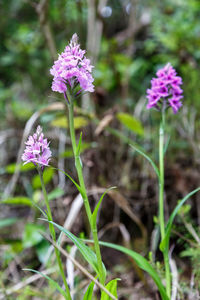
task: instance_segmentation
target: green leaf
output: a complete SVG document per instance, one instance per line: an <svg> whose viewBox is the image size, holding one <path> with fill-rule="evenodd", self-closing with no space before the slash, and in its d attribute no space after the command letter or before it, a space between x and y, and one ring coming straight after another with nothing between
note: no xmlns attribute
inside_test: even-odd
<svg viewBox="0 0 200 300"><path fill-rule="evenodd" d="M39 274L43 277L45 278L52 283L52 284L60 293L60 295L61 293L66 300L66 294L64 290L60 287L58 283L48 276L44 274L41 272L31 269L23 269L24 271L28 271L33 272Z"/></svg>
<svg viewBox="0 0 200 300"><path fill-rule="evenodd" d="M106 189L106 190L102 195L99 201L96 206L92 215L92 225L93 229L92 227L93 230L97 230L97 226L96 222L97 218L97 214L99 209L104 197L108 191L111 191L109 190L113 189L117 187L113 187ZM106 269L104 268L104 264L103 267L104 274L101 274L104 280L106 279Z"/></svg>
<svg viewBox="0 0 200 300"><path fill-rule="evenodd" d="M50 168L46 168L43 173L44 183L45 184L49 183L52 179L54 174L54 172L53 168L48 167ZM41 188L40 176L39 175L35 175L33 178L32 183L33 188L36 189Z"/></svg>
<svg viewBox="0 0 200 300"><path fill-rule="evenodd" d="M145 258L136 252L132 250L126 248L122 246L116 245L111 243L103 242L99 242L101 246L102 245L111 248L115 249L123 253L128 255L134 259L138 266L149 274L156 284L158 288L162 298L162 300L169 300L169 299L165 291L165 287L164 287L160 278L158 274L155 270Z"/></svg>
<svg viewBox="0 0 200 300"><path fill-rule="evenodd" d="M149 161L158 177L159 178L160 174L159 176L159 171L156 165L150 157L142 150L138 148L131 144L130 145L133 149L144 157Z"/></svg>
<svg viewBox="0 0 200 300"><path fill-rule="evenodd" d="M190 258L194 257L193 258L198 255L199 257L199 248L193 249L195 248L190 248L186 250L185 250L180 253L180 257L192 257Z"/></svg>
<svg viewBox="0 0 200 300"><path fill-rule="evenodd" d="M61 172L67 176L72 182L76 187L82 196L83 198L84 199L86 195L85 194L81 187L77 184L75 180L67 173L57 168L52 168L55 169Z"/></svg>
<svg viewBox="0 0 200 300"><path fill-rule="evenodd" d="M23 245L21 240L16 240L18 241L10 241L7 243L11 245L11 253L13 252L15 255L18 254L23 251Z"/></svg>
<svg viewBox="0 0 200 300"><path fill-rule="evenodd" d="M83 300L92 300L94 285L96 284L92 281L89 285L85 294L83 298Z"/></svg>
<svg viewBox="0 0 200 300"><path fill-rule="evenodd" d="M44 226L36 224L28 223L25 226L23 236L23 246L24 248L28 248L34 246L38 244L43 240L43 236L40 234L40 230L41 231L45 232L46 230Z"/></svg>
<svg viewBox="0 0 200 300"><path fill-rule="evenodd" d="M89 121L88 119L80 116L79 117L75 117L74 120L74 127L75 129L79 129L88 125Z"/></svg>
<svg viewBox="0 0 200 300"><path fill-rule="evenodd" d="M106 286L106 289L114 296L117 298L118 298L117 293L117 281L120 279L113 279L115 280L111 280ZM99 300L109 300L111 299L108 294L103 291L102 292L101 299Z"/></svg>
<svg viewBox="0 0 200 300"><path fill-rule="evenodd" d="M187 194L180 202L179 202L173 211L169 218L168 222L166 226L166 231L164 239L161 241L160 246L160 250L163 251L167 251L169 247L169 243L171 231L172 225L175 218L179 210L186 201L193 195L197 192L200 191L200 187Z"/></svg>
<svg viewBox="0 0 200 300"><path fill-rule="evenodd" d="M7 173L12 174L15 172L17 166L19 166L20 173L21 172L26 172L30 170L35 169L35 167L33 163L28 163L24 165L22 164L17 165L16 163L12 163L12 164L7 165L6 168L5 167Z"/></svg>
<svg viewBox="0 0 200 300"><path fill-rule="evenodd" d="M182 216L183 217L184 217L189 213L191 209L191 205L189 204L184 204L186 205L182 205L182 206L178 212L178 215Z"/></svg>
<svg viewBox="0 0 200 300"><path fill-rule="evenodd" d="M37 202L31 199L30 199L33 206L34 207L38 209L43 215L45 217L47 217L46 212L42 210L38 204L37 203Z"/></svg>
<svg viewBox="0 0 200 300"><path fill-rule="evenodd" d="M140 121L135 118L131 115L127 113L118 113L117 115L117 119L125 126L133 132L142 136L144 135L144 129Z"/></svg>
<svg viewBox="0 0 200 300"><path fill-rule="evenodd" d="M15 197L4 199L3 199L0 203L14 205L21 205L32 206L32 202L31 199L28 198L23 196L17 196L19 197Z"/></svg>
<svg viewBox="0 0 200 300"><path fill-rule="evenodd" d="M89 263L97 274L99 274L97 259L96 254L87 246L83 243L81 239L78 238L70 232L63 227L51 221L45 220L47 219L41 219L43 220L53 224L55 226L61 231L76 245L80 252L88 263Z"/></svg>
<svg viewBox="0 0 200 300"><path fill-rule="evenodd" d="M51 201L64 195L64 190L58 187L56 188L52 191L49 193L48 194L48 200Z"/></svg>
<svg viewBox="0 0 200 300"><path fill-rule="evenodd" d="M68 125L68 121L65 116L62 116L57 118L51 122L51 126L63 128L67 128L69 127ZM81 116L79 116L74 118L74 127L75 129L79 129L88 125L89 121L88 119Z"/></svg>
<svg viewBox="0 0 200 300"><path fill-rule="evenodd" d="M57 117L56 119L51 122L51 126L55 127L64 128L68 128L68 122L66 117L64 116L60 116L62 117Z"/></svg>
<svg viewBox="0 0 200 300"><path fill-rule="evenodd" d="M93 212L92 217L93 226L96 226L96 222L97 216L98 211L103 200L105 195L111 190L117 188L115 187L111 187L107 189L106 189L104 193L102 195Z"/></svg>
<svg viewBox="0 0 200 300"><path fill-rule="evenodd" d="M19 219L15 217L11 218L7 218L3 219L0 220L0 228L2 228L13 225L14 224L18 221L19 221Z"/></svg>
<svg viewBox="0 0 200 300"><path fill-rule="evenodd" d="M65 172L63 172L72 182L76 187L82 196L83 197L85 197L84 193L81 187L74 181L70 175Z"/></svg>

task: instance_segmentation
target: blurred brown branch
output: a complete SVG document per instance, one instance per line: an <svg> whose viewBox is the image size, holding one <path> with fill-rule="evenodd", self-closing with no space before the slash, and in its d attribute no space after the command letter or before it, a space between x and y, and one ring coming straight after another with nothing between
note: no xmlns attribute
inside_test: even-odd
<svg viewBox="0 0 200 300"><path fill-rule="evenodd" d="M50 24L48 20L48 9L49 1L47 0L41 0L38 4L34 3L33 6L34 6L39 18L40 25L44 34L49 50L53 59L54 60L55 60L57 56L57 52L55 42L51 31Z"/></svg>
<svg viewBox="0 0 200 300"><path fill-rule="evenodd" d="M150 22L151 18L150 14L148 10L144 10L140 15L137 11L138 4L138 0L132 0L130 3L130 8L129 15L128 24L127 28L123 30L116 34L116 36L115 36L119 46L123 44L125 42L130 39L133 40L135 39L135 35L145 26L147 26ZM134 44L133 42L129 44L128 43L128 48L126 52L129 56L133 53L134 47L133 48Z"/></svg>
<svg viewBox="0 0 200 300"><path fill-rule="evenodd" d="M88 5L88 9L87 30L87 49L89 52L91 56L91 60L93 64L95 64L98 58L99 53L100 51L100 47L103 29L103 22L101 17L100 16L101 11L104 6L106 6L107 0L102 0L98 1L94 0L89 0L87 1Z"/></svg>

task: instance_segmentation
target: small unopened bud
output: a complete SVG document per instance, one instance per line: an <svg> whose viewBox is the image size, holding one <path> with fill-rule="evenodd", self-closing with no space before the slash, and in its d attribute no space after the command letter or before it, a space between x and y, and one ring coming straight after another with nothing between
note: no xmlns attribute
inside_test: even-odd
<svg viewBox="0 0 200 300"><path fill-rule="evenodd" d="M78 35L75 33L74 33L71 39L70 44L72 47L76 47L74 46L78 45Z"/></svg>

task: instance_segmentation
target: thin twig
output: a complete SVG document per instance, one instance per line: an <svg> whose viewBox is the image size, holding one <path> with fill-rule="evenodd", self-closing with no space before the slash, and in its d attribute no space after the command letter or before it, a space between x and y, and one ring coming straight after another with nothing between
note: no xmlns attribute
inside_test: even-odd
<svg viewBox="0 0 200 300"><path fill-rule="evenodd" d="M50 25L48 19L48 7L49 1L47 0L41 0L39 3L34 5L39 18L40 25L42 29L50 52L53 59L55 60L57 56L57 52L55 43L54 38L51 31Z"/></svg>

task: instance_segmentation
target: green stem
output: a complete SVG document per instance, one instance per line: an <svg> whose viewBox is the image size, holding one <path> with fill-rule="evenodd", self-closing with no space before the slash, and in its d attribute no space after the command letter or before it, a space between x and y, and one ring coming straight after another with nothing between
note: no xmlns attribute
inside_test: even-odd
<svg viewBox="0 0 200 300"><path fill-rule="evenodd" d="M66 295L65 299L68 300L72 300L67 282L62 263L59 250L56 248L55 247L55 252L58 265L63 281L66 291ZM47 214L48 218L49 221L53 221L52 215L50 207L46 190L43 178L43 174L41 169L38 166L38 171L40 178L42 189L46 206L47 210ZM52 239L56 244L57 240L56 242L56 236L53 224L49 223L49 228Z"/></svg>
<svg viewBox="0 0 200 300"><path fill-rule="evenodd" d="M92 233L94 242L95 252L97 257L97 261L98 267L100 274L100 282L103 286L105 283L105 279L106 279L104 275L103 266L101 255L100 247L99 244L98 235L97 226L96 222L95 221L92 225Z"/></svg>
<svg viewBox="0 0 200 300"><path fill-rule="evenodd" d="M74 114L73 103L73 99L69 99L69 95L67 95L68 97L68 101L70 102L67 102L69 113L69 123L70 133L73 151L74 156L75 160L75 165L77 172L80 186L83 192L83 195L82 195L85 208L86 212L89 222L93 237L94 243L95 251L97 258L98 268L100 276L100 281L103 286L105 283L105 278L103 270L103 266L102 261L100 248L98 239L97 228L96 224L94 225L92 221L92 214L89 202L85 185L84 180L82 169L82 166L79 153L77 153L77 147L75 134L74 123Z"/></svg>
<svg viewBox="0 0 200 300"><path fill-rule="evenodd" d="M92 219L92 215L91 210L87 196L86 189L85 185L82 171L82 167L80 157L77 153L77 149L75 133L74 124L74 117L73 104L71 100L69 106L68 104L69 112L69 123L70 133L72 145L73 152L75 160L75 165L78 175L78 177L81 189L83 190L84 195L82 195L87 215L90 224L91 226Z"/></svg>
<svg viewBox="0 0 200 300"><path fill-rule="evenodd" d="M164 112L162 115L162 121L160 125L159 134L159 175L160 173L159 180L159 220L161 236L161 240L163 240L165 236L165 230L164 209L164 120L165 122L164 116ZM166 289L167 294L170 299L171 289L171 279L169 261L169 256L168 249L163 251L163 253L165 268Z"/></svg>
<svg viewBox="0 0 200 300"><path fill-rule="evenodd" d="M160 176L159 185L159 220L160 224L161 238L163 239L165 235L165 230L164 211L164 131L163 124L161 123L159 131L159 172Z"/></svg>

